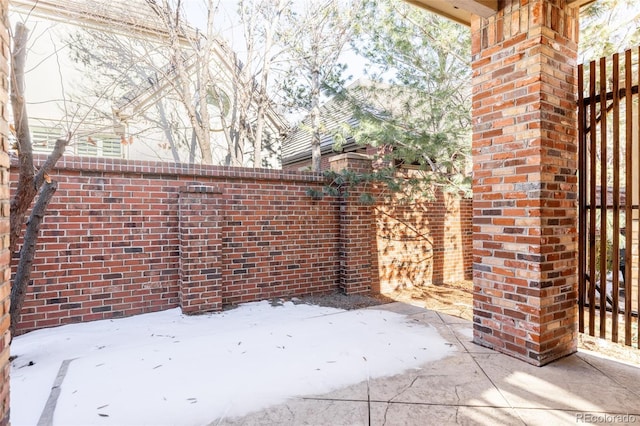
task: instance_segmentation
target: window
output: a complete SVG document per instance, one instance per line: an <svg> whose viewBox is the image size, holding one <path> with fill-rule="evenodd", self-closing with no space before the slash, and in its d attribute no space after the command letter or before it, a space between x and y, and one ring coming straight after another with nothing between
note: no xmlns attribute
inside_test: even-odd
<svg viewBox="0 0 640 426"><path fill-rule="evenodd" d="M56 140L63 134L61 129L55 127L35 126L30 126L32 141L32 146L34 153L50 153L54 148Z"/></svg>
<svg viewBox="0 0 640 426"><path fill-rule="evenodd" d="M78 138L75 144L75 154L87 156L95 156L117 158L123 158L123 153L121 139L114 135L94 134L90 136Z"/></svg>
<svg viewBox="0 0 640 426"><path fill-rule="evenodd" d="M106 138L102 139L102 144L103 156L108 157L112 157L123 158L121 138L113 137L110 138Z"/></svg>
<svg viewBox="0 0 640 426"><path fill-rule="evenodd" d="M96 133L89 136L74 137L71 141L67 148L67 154L73 154L83 156L92 156L116 158L124 158L124 154L120 137L114 134L102 133ZM30 126L32 138L32 144L34 153L42 153L47 154L53 151L56 140L63 135L64 131L53 123L51 126L35 125ZM79 133L83 133L83 129L80 129Z"/></svg>
<svg viewBox="0 0 640 426"><path fill-rule="evenodd" d="M98 156L98 142L90 136L86 138L82 138L77 141L75 145L75 152L77 155L94 156Z"/></svg>

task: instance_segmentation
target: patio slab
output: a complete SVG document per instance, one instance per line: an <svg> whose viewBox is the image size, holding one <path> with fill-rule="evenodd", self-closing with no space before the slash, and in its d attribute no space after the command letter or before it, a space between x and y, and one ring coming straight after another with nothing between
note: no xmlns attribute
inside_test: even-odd
<svg viewBox="0 0 640 426"><path fill-rule="evenodd" d="M209 426L258 425L368 425L369 409L367 401L353 401L306 399L293 399L283 404L240 418L228 418L218 419L209 424Z"/></svg>
<svg viewBox="0 0 640 426"><path fill-rule="evenodd" d="M522 408L572 410L579 412L610 412L619 413L640 412L637 394L617 383L603 371L595 368L576 355L566 357L542 368L529 365L512 358L496 354L487 355L481 354L474 356L484 370L511 405ZM640 385L640 368L633 372L636 379L636 387Z"/></svg>
<svg viewBox="0 0 640 426"><path fill-rule="evenodd" d="M466 320L400 303L394 303L367 309L384 309L407 315L408 321L414 321L434 327L453 349L450 356L392 376L374 379L324 395L290 400L286 403L241 418L213 420L212 425L257 425L268 424L335 425L422 425L427 424L450 425L566 425L602 423L640 424L640 367L623 363L594 354L582 352L566 357L544 367L536 367L472 343L472 324Z"/></svg>
<svg viewBox="0 0 640 426"><path fill-rule="evenodd" d="M512 425L523 426L524 422L518 419L517 413L510 408L453 406L445 405L429 405L394 403L387 404L377 403L372 406L371 425L427 425L431 424L444 425L475 425L482 424L503 425L507 426Z"/></svg>
<svg viewBox="0 0 640 426"><path fill-rule="evenodd" d="M402 375L372 380L370 386L370 392L372 400L403 403L447 405L454 406L476 406L509 407L507 401L493 385L491 381L478 366L470 355L464 353L460 353L438 361L424 365L422 369L415 371L409 371Z"/></svg>

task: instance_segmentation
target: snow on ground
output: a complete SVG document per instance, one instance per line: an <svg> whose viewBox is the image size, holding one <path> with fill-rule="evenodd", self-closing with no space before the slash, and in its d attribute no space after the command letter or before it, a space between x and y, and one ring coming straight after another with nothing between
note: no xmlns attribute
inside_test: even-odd
<svg viewBox="0 0 640 426"><path fill-rule="evenodd" d="M178 309L126 318L71 325L31 332L15 338L11 347L12 355L17 355L11 370L11 419L14 426L37 424L61 364L65 360L73 359L62 384L54 419L56 425L205 425L218 418L239 416L280 403L291 397L322 394L376 377L394 375L448 355L451 347L429 326L409 320L406 316L378 309L365 309L350 311L288 302L275 307L266 302L255 302L215 315L183 316Z"/></svg>

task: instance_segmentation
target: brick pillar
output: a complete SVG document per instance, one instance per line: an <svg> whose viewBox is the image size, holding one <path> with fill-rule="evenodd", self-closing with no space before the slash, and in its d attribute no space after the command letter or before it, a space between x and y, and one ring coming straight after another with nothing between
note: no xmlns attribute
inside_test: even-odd
<svg viewBox="0 0 640 426"><path fill-rule="evenodd" d="M360 201L360 196L366 191L363 184L348 186L348 196L342 197L340 209L340 287L348 294L366 294L380 291L379 280L375 220L372 206L364 204ZM330 170L337 172L347 170L358 173L367 173L372 171L372 162L368 156L354 153L348 153L329 158Z"/></svg>
<svg viewBox="0 0 640 426"><path fill-rule="evenodd" d="M474 206L474 342L541 366L576 351L577 252L576 209L577 188L576 83L576 67L578 32L578 8L566 6L566 0L504 0L495 16L485 19L474 17L472 21Z"/></svg>
<svg viewBox="0 0 640 426"><path fill-rule="evenodd" d="M180 189L179 208L180 264L180 278L179 301L183 314L194 314L220 310L222 306L222 266L221 261L222 247L221 236L222 231L221 226L222 210L224 206L221 189L212 187L196 185Z"/></svg>
<svg viewBox="0 0 640 426"><path fill-rule="evenodd" d="M11 275L9 245L9 216L10 206L9 185L10 181L9 174L10 161L7 152L9 147L8 134L8 114L6 106L8 102L8 61L10 54L10 42L7 25L8 21L8 0L0 0L0 109L1 113L0 118L0 426L9 425L9 373L10 369L9 356L10 335L9 331L10 317L9 311L10 305L10 281Z"/></svg>

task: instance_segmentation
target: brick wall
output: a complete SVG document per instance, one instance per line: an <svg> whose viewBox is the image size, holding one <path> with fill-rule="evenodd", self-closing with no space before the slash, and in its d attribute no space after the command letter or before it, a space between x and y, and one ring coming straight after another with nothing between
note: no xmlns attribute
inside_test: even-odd
<svg viewBox="0 0 640 426"><path fill-rule="evenodd" d="M382 293L389 293L400 288L472 279L472 203L470 199L462 199L456 196L439 193L433 199L429 199L400 202L396 200L375 206L378 239L379 265Z"/></svg>
<svg viewBox="0 0 640 426"><path fill-rule="evenodd" d="M408 203L405 198L399 195L389 200L379 198L379 203L373 207L377 250L379 270L379 292L384 293L392 293L395 289L471 279L473 266L472 245L472 200L438 193L433 199L426 198ZM374 159L378 149L371 147L361 147L356 151L346 154L333 153L323 156L321 166L323 170L330 168L337 171L344 167L343 161L349 157L357 160L362 153ZM298 170L298 166L311 164L307 161L286 166L286 170Z"/></svg>
<svg viewBox="0 0 640 426"><path fill-rule="evenodd" d="M492 18L472 18L474 206L474 341L537 365L542 365L576 351L577 249L576 213L577 185L576 67L578 31L578 8L568 6L566 0L505 0L500 3L500 9Z"/></svg>
<svg viewBox="0 0 640 426"><path fill-rule="evenodd" d="M348 195L340 200L340 240L341 276L340 287L348 294L366 293L371 291L380 292L376 238L375 220L372 206L361 203L359 198L368 189L361 183L348 188ZM370 173L372 169L372 162L366 155L354 153L347 153L329 158L330 169L337 172L348 170L358 173Z"/></svg>
<svg viewBox="0 0 640 426"><path fill-rule="evenodd" d="M219 270L208 274L221 274L221 303L229 304L276 297L328 292L337 288L339 281L338 235L339 231L338 205L334 199L312 200L306 193L307 188L321 185L322 176L292 172L195 166L175 166L166 164L90 158L62 158L52 175L60 184L43 225L30 288L18 330L23 331L69 323L125 316L177 307L188 291L180 286L181 240L186 234L195 235L192 231L180 235L180 190L195 184L218 189L197 194L212 197L220 208L220 220L212 220L209 226L216 229L219 237ZM207 222L206 212L192 209L183 226L199 226L198 215L202 214L201 223ZM202 262L209 253L203 251L200 258Z"/></svg>
<svg viewBox="0 0 640 426"><path fill-rule="evenodd" d="M322 176L310 173L197 166L176 166L165 163L131 162L109 159L67 157L62 159L52 175L60 184L43 225L30 288L18 328L20 332L69 323L126 316L181 306L186 313L217 310L223 305L273 298L332 292L340 288L348 293L364 293L389 289L406 270L421 268L433 261L420 248L424 241L405 239L403 246L389 247L389 226L399 233L402 226L379 213L381 208L393 211L393 206L370 206L359 203L356 187L346 199L327 197L317 201L307 194L309 187L318 189L325 183ZM421 235L444 248L437 249L442 265L437 273L413 284L426 284L444 279L464 280L470 249L470 208L459 208L449 199L446 216L443 203L420 204L423 210L410 218L420 227ZM370 159L356 154L334 157L333 164L339 169L365 170L371 167Z"/></svg>
<svg viewBox="0 0 640 426"><path fill-rule="evenodd" d="M10 56L9 39L7 24L8 0L0 0L0 111L3 111L0 115L0 426L9 425L9 377L10 365L9 360L10 350L9 346L10 340L9 328L10 320L9 310L10 280L11 271L9 266L10 258L8 249L9 243L9 237L8 233L9 225L9 158L7 154L8 146L8 114L6 106L8 102L8 60Z"/></svg>

